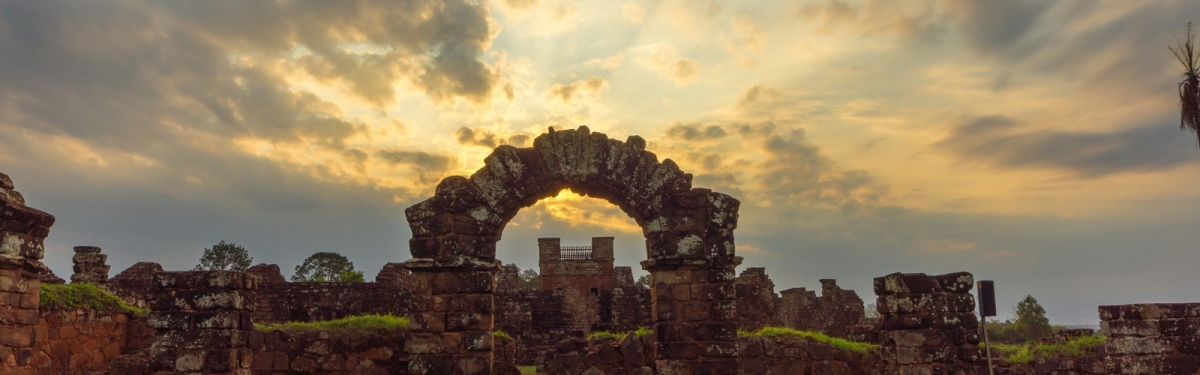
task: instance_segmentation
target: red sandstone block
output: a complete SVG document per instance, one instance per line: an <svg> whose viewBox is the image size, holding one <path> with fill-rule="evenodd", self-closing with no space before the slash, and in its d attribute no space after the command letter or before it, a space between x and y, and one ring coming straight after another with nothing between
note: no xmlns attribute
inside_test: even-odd
<svg viewBox="0 0 1200 375"><path fill-rule="evenodd" d="M738 323L734 322L702 322L693 324L695 335L695 339L699 341L735 341L737 338L737 331Z"/></svg>
<svg viewBox="0 0 1200 375"><path fill-rule="evenodd" d="M733 321L737 319L737 313L736 302L732 300L720 300L708 302L710 309L710 319L716 321Z"/></svg>
<svg viewBox="0 0 1200 375"><path fill-rule="evenodd" d="M34 341L34 325L0 325L0 345L15 347L28 347L33 345Z"/></svg>
<svg viewBox="0 0 1200 375"><path fill-rule="evenodd" d="M489 313L462 313L450 312L446 314L446 331L451 332L477 330L486 330L491 331L493 327L493 315Z"/></svg>
<svg viewBox="0 0 1200 375"><path fill-rule="evenodd" d="M495 284L494 274L488 271L468 271L464 272L442 272L434 274L430 281L431 292L436 295L441 294L488 294L494 292Z"/></svg>

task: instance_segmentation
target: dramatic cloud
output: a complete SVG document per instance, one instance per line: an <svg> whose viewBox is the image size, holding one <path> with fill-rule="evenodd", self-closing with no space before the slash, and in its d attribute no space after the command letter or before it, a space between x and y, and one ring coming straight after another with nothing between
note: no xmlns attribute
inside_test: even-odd
<svg viewBox="0 0 1200 375"><path fill-rule="evenodd" d="M981 162L997 168L1047 168L1067 171L1082 177L1090 178L1122 173L1155 171L1177 167L1186 163L1195 163L1195 154L1185 151L1187 139L1165 121L1155 125L1110 132L1070 132L1023 127L1013 119L1001 115L977 118L954 128L949 136L933 145L939 149L948 151L965 160Z"/></svg>
<svg viewBox="0 0 1200 375"><path fill-rule="evenodd" d="M464 127L455 131L455 135L459 144L466 145L481 146L487 148L494 148L504 144L511 145L515 147L526 147L533 137L528 134L523 133L519 133L503 136L494 133L484 129L473 129Z"/></svg>
<svg viewBox="0 0 1200 375"><path fill-rule="evenodd" d="M682 57L676 47L665 44L653 44L637 48L644 54L636 59L640 64L663 77L674 81L677 86L684 86L698 79L703 66L697 61Z"/></svg>
<svg viewBox="0 0 1200 375"><path fill-rule="evenodd" d="M565 103L570 102L575 96L580 94L597 95L608 88L608 83L605 79L593 76L590 76L585 79L576 81L565 85L560 83L556 83L550 86L547 91L547 99L555 99Z"/></svg>
<svg viewBox="0 0 1200 375"><path fill-rule="evenodd" d="M702 141L707 140L720 139L726 136L726 131L717 125L699 126L701 125L676 123L671 126L667 131L667 136L676 139L687 141Z"/></svg>

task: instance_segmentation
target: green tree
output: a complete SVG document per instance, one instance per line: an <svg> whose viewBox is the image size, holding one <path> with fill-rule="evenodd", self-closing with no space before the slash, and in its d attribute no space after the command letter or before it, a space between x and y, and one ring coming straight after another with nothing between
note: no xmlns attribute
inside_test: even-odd
<svg viewBox="0 0 1200 375"><path fill-rule="evenodd" d="M222 241L210 248L205 248L199 264L193 269L197 271L216 270L226 270L243 271L249 267L253 259L243 247L230 243Z"/></svg>
<svg viewBox="0 0 1200 375"><path fill-rule="evenodd" d="M635 282L635 286L637 286L649 288L650 284L650 276L651 275L647 274L639 277Z"/></svg>
<svg viewBox="0 0 1200 375"><path fill-rule="evenodd" d="M355 271L353 263L344 256L336 253L328 252L318 252L305 259L303 263L295 268L295 273L291 279L294 282L350 281L356 278L360 281L362 280L362 273Z"/></svg>
<svg viewBox="0 0 1200 375"><path fill-rule="evenodd" d="M541 282L539 273L532 269L527 269L522 271L518 274L519 282L518 288L521 290L536 290L541 289Z"/></svg>
<svg viewBox="0 0 1200 375"><path fill-rule="evenodd" d="M1024 299L1017 304L1014 309L1015 320L1014 325L1014 330L1026 341L1030 341L1052 336L1053 332L1048 319L1045 314L1045 310L1031 295L1027 295Z"/></svg>
<svg viewBox="0 0 1200 375"><path fill-rule="evenodd" d="M1190 21L1187 26L1187 34L1185 39L1181 40L1177 37L1177 49L1168 47L1185 69L1184 78L1178 85L1181 109L1181 128L1197 134L1198 143L1200 140L1200 50L1195 49L1194 37L1192 30L1192 24Z"/></svg>

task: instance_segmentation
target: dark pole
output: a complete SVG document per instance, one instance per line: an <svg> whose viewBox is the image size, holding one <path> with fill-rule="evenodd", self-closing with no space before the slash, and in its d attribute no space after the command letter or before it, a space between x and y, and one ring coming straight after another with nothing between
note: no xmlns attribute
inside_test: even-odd
<svg viewBox="0 0 1200 375"><path fill-rule="evenodd" d="M977 288L980 314L981 318L984 339L985 349L988 365L990 375L994 375L993 365L990 353L990 344L987 332L986 323L987 316L995 316L996 314L994 291L994 285L993 281L987 280L982 280L977 282Z"/></svg>

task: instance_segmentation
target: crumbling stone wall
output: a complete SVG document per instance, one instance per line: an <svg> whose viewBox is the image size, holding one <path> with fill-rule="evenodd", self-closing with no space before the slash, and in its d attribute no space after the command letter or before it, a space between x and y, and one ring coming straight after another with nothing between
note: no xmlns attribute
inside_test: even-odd
<svg viewBox="0 0 1200 375"><path fill-rule="evenodd" d="M68 311L42 311L35 328L36 336L31 364L38 374L54 375L103 373L109 371L110 361L115 357L148 348L153 338L153 334L144 318L131 317L125 313L105 314L83 309Z"/></svg>
<svg viewBox="0 0 1200 375"><path fill-rule="evenodd" d="M266 375L337 374L408 374L409 357L406 353L410 332L406 330L399 330L377 333L288 332L278 330L269 332L252 331L249 335L249 349L254 353L249 373Z"/></svg>
<svg viewBox="0 0 1200 375"><path fill-rule="evenodd" d="M591 375L614 374L649 375L656 374L654 356L654 341L651 335L640 336L630 333L620 339L606 338L590 341L574 338L558 342L546 361L539 369L539 374L568 375Z"/></svg>
<svg viewBox="0 0 1200 375"><path fill-rule="evenodd" d="M41 287L41 271L47 268L40 262L44 254L44 240L55 220L54 216L36 209L27 207L23 196L14 190L14 185L7 175L0 173L0 372L17 375L36 373L29 363L33 356L36 334L35 327L38 320L40 303L39 294Z"/></svg>
<svg viewBox="0 0 1200 375"><path fill-rule="evenodd" d="M247 374L253 359L253 352L247 348L253 328L252 314L256 306L257 278L243 272L229 271L184 271L155 273L153 282L158 298L151 303L150 326L156 330L155 339L149 352L147 372L200 374Z"/></svg>
<svg viewBox="0 0 1200 375"><path fill-rule="evenodd" d="M501 267L495 257L495 244L505 224L521 210L564 189L610 201L632 217L645 230L648 258L641 266L651 272L653 316L657 338L655 354L657 368L679 375L700 371L718 374L736 374L736 306L732 284L740 258L736 258L733 232L737 224L739 202L730 196L691 186L691 177L669 159L659 162L656 155L645 150L645 139L634 136L622 142L582 127L573 130L555 131L536 137L531 148L499 147L483 161L485 166L470 177L448 176L437 185L435 196L405 209L413 238L409 241L413 259L404 262L417 281L413 292L414 340L421 340L427 349L415 354L409 368L412 373L476 374L490 372L492 359L490 332L493 326L495 275ZM458 300L462 303L432 303Z"/></svg>
<svg viewBox="0 0 1200 375"><path fill-rule="evenodd" d="M559 238L538 238L540 279L544 290L555 291L563 295L566 303L564 307L572 319L571 328L583 332L589 331L601 321L600 308L601 293L612 292L614 263L613 246L614 237L594 237L588 251L577 251L581 255L572 256L563 253Z"/></svg>
<svg viewBox="0 0 1200 375"><path fill-rule="evenodd" d="M740 329L752 331L766 326L781 325L777 319L779 299L774 290L775 285L767 275L764 267L752 267L744 270L735 282L737 297L738 320Z"/></svg>
<svg viewBox="0 0 1200 375"><path fill-rule="evenodd" d="M981 358L978 331L979 323L974 311L975 307L974 298L970 293L974 283L971 273L959 272L935 276L916 273L897 273L874 278L874 290L878 297L876 302L881 318L878 334L881 346L881 370L887 374L903 373L954 374L970 374Z"/></svg>
<svg viewBox="0 0 1200 375"><path fill-rule="evenodd" d="M611 313L611 325L600 327L600 329L623 332L636 330L642 327L652 327L653 323L651 316L650 291L648 287L636 285L632 275L632 269L628 267L614 267L612 289L609 300L602 300L602 304L609 304Z"/></svg>
<svg viewBox="0 0 1200 375"><path fill-rule="evenodd" d="M349 316L369 314L389 314L403 317L409 313L410 292L401 284L404 280L393 273L388 275L387 282L286 282L280 272L278 266L261 264L250 268L245 272L258 276L260 281L254 317L255 321L265 323L295 321L307 322L312 321L333 320Z"/></svg>
<svg viewBox="0 0 1200 375"><path fill-rule="evenodd" d="M739 375L815 375L842 374L867 375L880 373L872 355L864 355L848 352L826 344L790 336L780 336L776 337L739 337Z"/></svg>
<svg viewBox="0 0 1200 375"><path fill-rule="evenodd" d="M1103 348L1107 354L1104 360L1106 372L1112 374L1200 374L1200 303L1164 303L1099 306L1102 332L1109 336Z"/></svg>
<svg viewBox="0 0 1200 375"><path fill-rule="evenodd" d="M103 286L107 283L110 266L106 264L107 254L101 254L101 248L92 246L76 246L74 249L75 254L72 259L74 264L73 268L74 272L70 279L72 283L84 282L93 284L99 286Z"/></svg>
<svg viewBox="0 0 1200 375"><path fill-rule="evenodd" d="M865 308L862 300L855 291L841 289L834 279L821 279L821 296L817 296L815 291L809 291L804 288L794 288L783 291L778 312L779 324L796 329L821 332L834 337L850 337L854 326L862 324L865 318Z"/></svg>
<svg viewBox="0 0 1200 375"><path fill-rule="evenodd" d="M111 293L120 297L132 306L147 307L149 301L154 301L153 274L164 271L160 264L151 262L139 262L110 278L104 288Z"/></svg>

